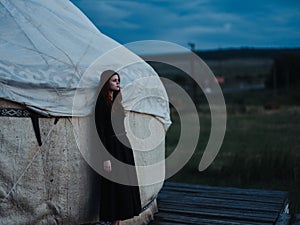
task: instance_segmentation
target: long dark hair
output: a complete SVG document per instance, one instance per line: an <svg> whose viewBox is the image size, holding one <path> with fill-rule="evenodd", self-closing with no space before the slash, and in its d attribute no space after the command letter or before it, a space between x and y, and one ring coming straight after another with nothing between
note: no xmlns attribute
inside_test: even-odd
<svg viewBox="0 0 300 225"><path fill-rule="evenodd" d="M100 86L101 88L99 96L100 94L100 96L106 103L109 108L112 109L113 102L114 103L114 109L120 110L120 108L123 112L123 107L121 102L122 100L122 96L120 90L116 91L113 92L113 98L112 102L109 96L109 82L110 78L114 75L117 75L120 82L120 75L116 72L112 70L106 70L101 74L100 81Z"/></svg>

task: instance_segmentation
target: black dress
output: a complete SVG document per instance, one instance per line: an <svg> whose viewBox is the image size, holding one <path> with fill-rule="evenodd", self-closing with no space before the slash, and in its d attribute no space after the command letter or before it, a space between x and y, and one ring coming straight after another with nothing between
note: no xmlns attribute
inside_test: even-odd
<svg viewBox="0 0 300 225"><path fill-rule="evenodd" d="M112 110L110 108L102 97L98 97L98 98L95 110L95 118L97 131L104 146L111 155L110 158L114 157L123 162L131 165L135 165L134 161L133 152L130 146L129 140L126 136L124 124L124 113L123 108L116 110ZM112 181L101 176L100 205L100 221L108 221L125 220L138 215L141 211L141 204L139 188L138 186L132 186L120 184ZM137 176L134 168L134 172L130 171L130 175L126 169L121 171L121 176L126 177L137 184ZM117 132L114 132L113 126L111 121L112 115L118 125ZM103 162L110 159L105 156L100 162L103 166ZM117 137L121 135L122 137L122 143ZM114 169L114 164L112 162L112 171L115 172Z"/></svg>

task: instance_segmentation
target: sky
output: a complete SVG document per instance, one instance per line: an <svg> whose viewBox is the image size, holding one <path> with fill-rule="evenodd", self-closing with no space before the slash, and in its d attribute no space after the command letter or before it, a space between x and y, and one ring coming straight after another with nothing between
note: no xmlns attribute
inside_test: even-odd
<svg viewBox="0 0 300 225"><path fill-rule="evenodd" d="M249 1L231 0L189 0L185 1L179 0L155 0L149 1L127 0L71 0L96 26L101 32L122 44L126 44L138 41L149 40L157 40L171 42L186 48L190 48L188 43L194 43L196 50L208 50L245 47L254 48L286 48L300 47L300 0L253 0Z"/></svg>

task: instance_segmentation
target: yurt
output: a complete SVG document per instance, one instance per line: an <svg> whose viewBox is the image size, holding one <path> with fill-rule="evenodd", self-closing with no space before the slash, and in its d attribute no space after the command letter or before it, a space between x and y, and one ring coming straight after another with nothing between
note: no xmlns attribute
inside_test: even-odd
<svg viewBox="0 0 300 225"><path fill-rule="evenodd" d="M100 139L94 131L94 109L99 87L101 73L108 68L119 72L121 78L122 102L126 112L126 121L125 125L134 153L140 189L142 211L140 215L122 222L122 224L148 224L157 210L156 198L164 180L164 135L170 123L168 98L163 85L155 71L139 57L115 41L101 33L87 18L83 13L67 0L20 0L16 1L0 0L0 172L0 225L31 224L94 224L99 222L99 191L100 187L97 166L97 145Z"/></svg>

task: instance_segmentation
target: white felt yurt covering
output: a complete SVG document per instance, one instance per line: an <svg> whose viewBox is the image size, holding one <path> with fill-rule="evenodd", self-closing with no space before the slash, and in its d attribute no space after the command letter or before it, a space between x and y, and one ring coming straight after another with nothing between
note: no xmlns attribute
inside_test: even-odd
<svg viewBox="0 0 300 225"><path fill-rule="evenodd" d="M167 95L159 78L153 69L137 56L113 40L101 33L87 18L83 13L67 0L20 0L16 1L0 0L0 153L0 224L82 224L98 221L99 209L98 202L98 174L90 167L81 155L74 125L82 132L85 128L85 121L93 117L95 101L99 87L100 74L107 69L117 70L120 74L124 108L130 116L128 125L139 137L132 133L128 136L132 144L137 165L143 166L164 160L164 140L147 139L156 145L146 151L139 151L145 145L138 140L147 138L151 120L151 133L162 134L170 123ZM148 206L139 217L123 223L128 224L146 224L156 210L155 198L162 185L163 180L140 186L142 206ZM142 170L137 169L139 180L147 180L151 175Z"/></svg>

